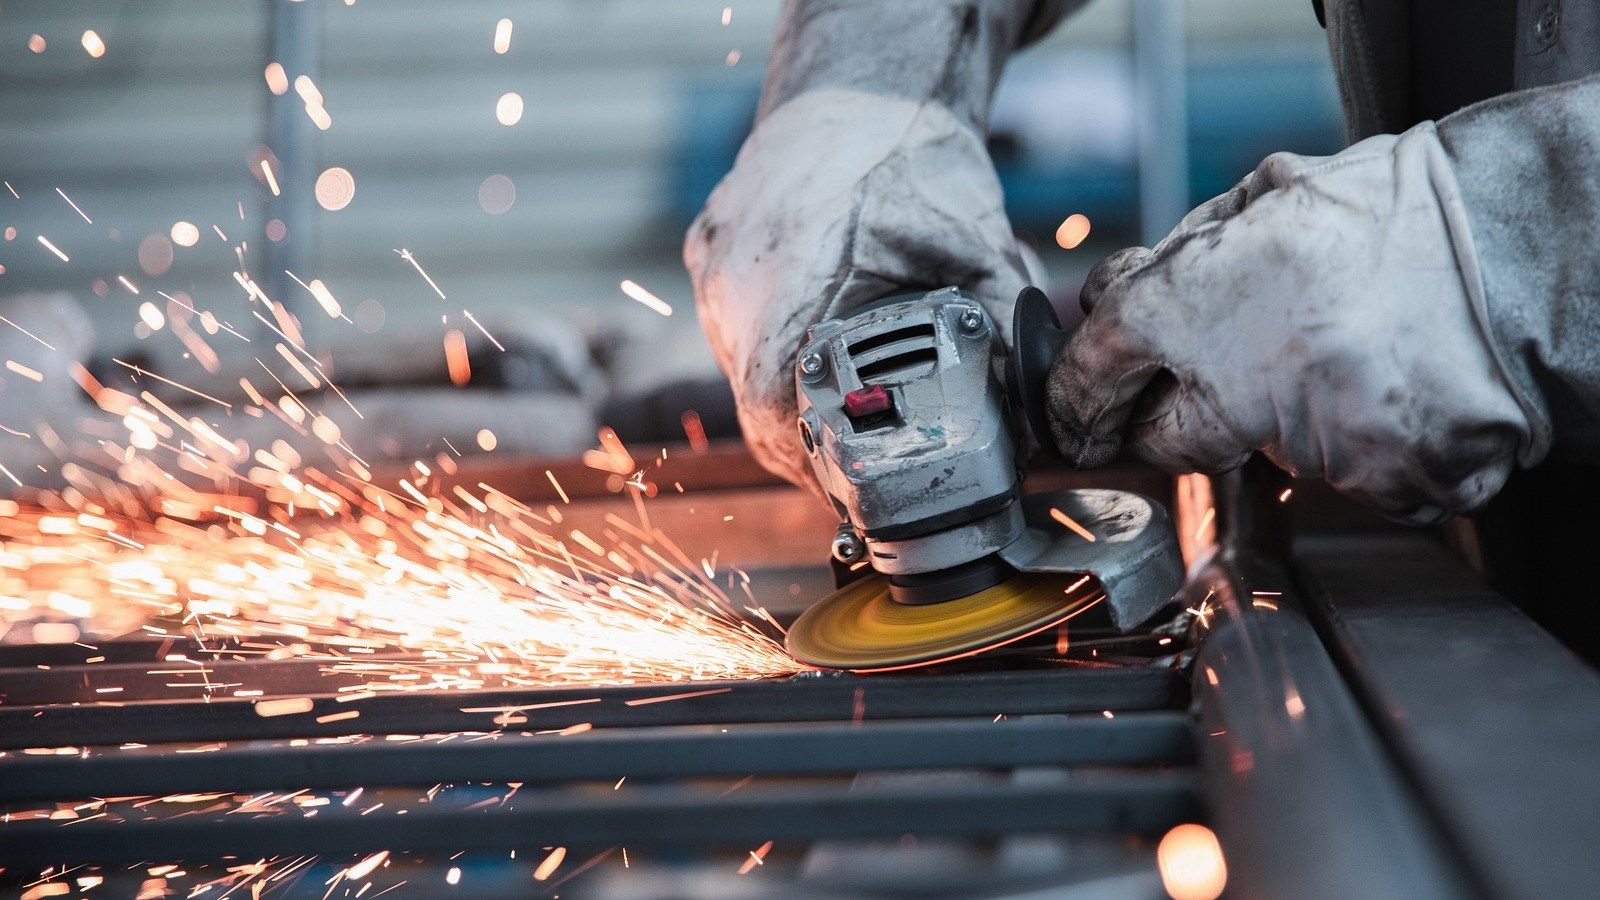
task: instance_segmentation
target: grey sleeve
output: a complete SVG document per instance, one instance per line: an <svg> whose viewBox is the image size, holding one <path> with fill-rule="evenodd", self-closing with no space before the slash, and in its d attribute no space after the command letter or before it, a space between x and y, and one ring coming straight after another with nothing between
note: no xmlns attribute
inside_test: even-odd
<svg viewBox="0 0 1600 900"><path fill-rule="evenodd" d="M938 101L982 134L987 122L989 101L1006 59L1015 49L1039 37L1087 0L787 0L780 18L761 102L760 117L800 94L817 89L842 88L889 95L918 102Z"/></svg>
<svg viewBox="0 0 1600 900"><path fill-rule="evenodd" d="M1492 337L1519 390L1545 411L1545 422L1533 424L1548 433L1554 457L1580 461L1600 461L1600 75L1549 87L1511 93L1467 108L1438 122L1438 135L1452 158L1479 256Z"/></svg>

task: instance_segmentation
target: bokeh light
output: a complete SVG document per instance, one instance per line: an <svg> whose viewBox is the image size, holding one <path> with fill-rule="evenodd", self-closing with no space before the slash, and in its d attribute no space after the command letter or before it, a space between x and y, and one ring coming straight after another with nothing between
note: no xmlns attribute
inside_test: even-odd
<svg viewBox="0 0 1600 900"><path fill-rule="evenodd" d="M1157 851L1157 863L1163 886L1173 900L1216 900L1226 888L1227 874L1220 844L1214 832L1205 826L1196 824L1182 824L1171 829L1160 841Z"/></svg>
<svg viewBox="0 0 1600 900"><path fill-rule="evenodd" d="M155 277L165 274L172 266L174 255L173 244L166 235L154 233L145 237L138 246L137 254L141 270L147 275Z"/></svg>
<svg viewBox="0 0 1600 900"><path fill-rule="evenodd" d="M355 185L353 177L349 171L341 167L331 167L322 172L316 180L314 191L317 201L325 210L336 211L344 209L353 200Z"/></svg>
<svg viewBox="0 0 1600 900"><path fill-rule="evenodd" d="M1072 214L1063 221L1055 232L1055 240L1060 247L1067 250L1073 249L1080 245L1090 233L1091 225L1089 218L1082 214Z"/></svg>
<svg viewBox="0 0 1600 900"><path fill-rule="evenodd" d="M503 126L511 126L517 124L523 116L524 104L522 97L517 92L507 92L500 97L496 106L496 118Z"/></svg>
<svg viewBox="0 0 1600 900"><path fill-rule="evenodd" d="M193 247L199 242L200 232L197 226L187 221L178 221L173 224L170 230L170 239L176 245L184 247Z"/></svg>
<svg viewBox="0 0 1600 900"><path fill-rule="evenodd" d="M503 214L511 208L516 198L516 187L511 178L501 174L494 174L483 180L478 189L478 201L485 212L494 215Z"/></svg>

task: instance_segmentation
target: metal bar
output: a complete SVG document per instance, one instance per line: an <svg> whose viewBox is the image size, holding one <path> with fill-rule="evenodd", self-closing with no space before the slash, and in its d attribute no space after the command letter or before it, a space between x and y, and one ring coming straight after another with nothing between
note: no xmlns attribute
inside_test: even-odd
<svg viewBox="0 0 1600 900"><path fill-rule="evenodd" d="M1146 246L1154 246L1187 213L1189 196L1185 31L1182 0L1139 0L1133 4L1134 62L1137 84L1139 205L1141 239Z"/></svg>
<svg viewBox="0 0 1600 900"><path fill-rule="evenodd" d="M958 677L810 675L778 680L613 687L437 692L377 696L345 703L330 696L313 697L309 713L265 718L258 715L252 702L235 698L141 703L0 707L0 749L99 744L108 739L146 744L380 733L423 733L502 730L507 724L528 732L591 722L595 727L954 717L1172 709L1187 701L1187 681L1172 669L1124 668L964 674ZM358 709L360 717L319 723L316 717ZM513 708L519 721L495 723L496 710Z"/></svg>
<svg viewBox="0 0 1600 900"><path fill-rule="evenodd" d="M1297 556L1312 612L1366 706L1418 788L1462 850L1461 856L1495 896L1532 898L1589 895L1600 880L1600 828L1594 813L1600 806L1600 779L1594 775L1600 752L1600 675L1425 536L1388 534L1380 537L1332 538L1303 543Z"/></svg>
<svg viewBox="0 0 1600 900"><path fill-rule="evenodd" d="M304 279L315 258L316 216L313 187L316 179L317 130L310 119L296 87L268 99L267 144L277 160L279 191L267 199L267 215L286 225L286 239L279 241L263 240L259 277L269 296L293 311L304 304L286 270L296 271ZM271 61L279 63L292 83L302 76L320 82L322 5L306 3L272 3Z"/></svg>
<svg viewBox="0 0 1600 900"><path fill-rule="evenodd" d="M19 867L78 862L110 863L182 856L187 859L264 856L285 853L356 853L381 849L447 853L551 845L574 847L748 845L764 841L807 841L825 838L899 837L903 834L989 836L1017 833L1060 833L1074 835L1159 835L1176 823L1195 819L1201 813L1196 779L1189 773L1083 776L1066 785L1029 787L990 783L926 790L860 789L814 784L788 788L752 788L725 795L695 788L673 787L634 794L557 792L521 795L502 806L471 810L438 801L411 806L406 815L363 815L336 804L322 808L316 817L186 816L146 822L81 821L66 829L50 819L0 825L0 864Z"/></svg>
<svg viewBox="0 0 1600 900"><path fill-rule="evenodd" d="M1227 855L1231 893L1244 897L1336 898L1382 896L1457 898L1477 895L1464 880L1443 839L1411 793L1302 611L1287 571L1261 554L1271 544L1253 530L1268 514L1254 503L1259 492L1256 479L1269 473L1259 471L1224 475L1219 498L1239 527L1228 552L1200 573L1189 606L1206 610L1193 681L1199 711L1200 759L1207 779L1212 819Z"/></svg>
<svg viewBox="0 0 1600 900"><path fill-rule="evenodd" d="M113 751L82 756L14 756L0 760L0 801L139 795L367 787L470 782L540 783L660 779L962 767L1005 768L1040 765L1153 765L1192 762L1194 750L1189 718L1179 713L1133 713L1115 718L1027 718L997 722L980 720L737 727L604 730L560 737L505 735L493 741L283 745L262 743L176 757L168 747Z"/></svg>

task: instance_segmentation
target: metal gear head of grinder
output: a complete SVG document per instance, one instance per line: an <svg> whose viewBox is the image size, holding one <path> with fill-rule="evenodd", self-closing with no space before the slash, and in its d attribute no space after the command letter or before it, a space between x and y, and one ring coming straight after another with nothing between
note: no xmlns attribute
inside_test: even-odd
<svg viewBox="0 0 1600 900"><path fill-rule="evenodd" d="M928 665L985 652L1052 629L1103 598L1112 625L1122 631L1140 625L1166 604L1182 584L1183 570L1170 517L1160 503L1132 493L1087 489L1021 496L1030 429L1045 436L1044 379L1065 335L1043 292L1028 287L1017 299L1009 357L993 320L974 298L954 288L890 296L842 320L826 320L813 328L797 359L799 431L820 483L843 520L831 548L842 587L801 614L787 633L787 648L797 659L823 668L878 671ZM1095 536L1092 541L1052 520L1054 508Z"/></svg>

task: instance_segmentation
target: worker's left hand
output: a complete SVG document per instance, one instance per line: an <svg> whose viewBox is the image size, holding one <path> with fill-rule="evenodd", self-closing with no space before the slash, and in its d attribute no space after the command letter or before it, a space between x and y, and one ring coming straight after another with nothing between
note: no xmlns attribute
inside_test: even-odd
<svg viewBox="0 0 1600 900"><path fill-rule="evenodd" d="M1479 506L1497 492L1516 463L1536 461L1544 452L1535 422L1540 412L1506 375L1503 350L1494 343L1474 246L1448 154L1430 122L1402 134L1373 137L1329 158L1274 154L1235 189L1197 208L1155 249L1127 249L1098 265L1082 294L1089 314L1053 366L1048 391L1054 438L1069 462L1082 466L1103 465L1125 444L1140 457L1166 470L1216 472L1232 469L1258 450L1293 474L1317 477L1397 518L1426 523Z"/></svg>

